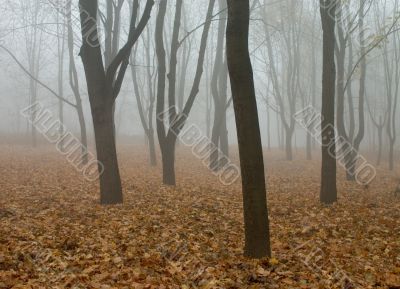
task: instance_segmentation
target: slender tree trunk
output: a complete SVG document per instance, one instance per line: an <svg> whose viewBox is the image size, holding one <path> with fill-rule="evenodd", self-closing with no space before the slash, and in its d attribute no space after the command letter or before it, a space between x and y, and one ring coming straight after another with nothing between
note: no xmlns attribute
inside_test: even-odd
<svg viewBox="0 0 400 289"><path fill-rule="evenodd" d="M82 158L83 164L87 164L88 162L88 147L87 136L87 132L84 114L82 104L80 97L76 99L77 103L77 108L76 106L77 111L80 128L80 138L82 146Z"/></svg>
<svg viewBox="0 0 400 289"><path fill-rule="evenodd" d="M270 121L271 116L269 115L271 114L268 104L267 106L267 147L270 152L271 148L271 119Z"/></svg>
<svg viewBox="0 0 400 289"><path fill-rule="evenodd" d="M286 129L285 146L286 156L286 160L291 161L293 160L293 149L292 145L293 131L289 129L287 131Z"/></svg>
<svg viewBox="0 0 400 289"><path fill-rule="evenodd" d="M83 110L82 101L80 92L80 88L77 70L76 67L74 51L74 38L72 24L72 11L71 7L72 5L72 1L67 1L66 11L67 33L67 42L69 58L69 83L74 95L76 103L76 109L78 117L80 128L80 140L82 144L82 158L83 164L88 164L88 153L87 144L88 146L87 137L87 132L85 118Z"/></svg>
<svg viewBox="0 0 400 289"><path fill-rule="evenodd" d="M306 140L306 159L308 160L312 160L312 138L310 133L308 132L307 131Z"/></svg>
<svg viewBox="0 0 400 289"><path fill-rule="evenodd" d="M210 163L214 171L220 170L221 166L218 162L219 157L219 152L222 151L222 142L228 141L221 135L225 133L226 128L223 127L224 119L226 119L226 80L224 85L224 78L227 72L225 68L224 57L224 39L226 28L226 0L219 0L219 8L222 12L220 16L221 19L218 24L218 31L216 51L211 83L211 90L214 102L214 120L212 134L212 144L219 149L212 152L210 156ZM224 146L226 149L226 142Z"/></svg>
<svg viewBox="0 0 400 289"><path fill-rule="evenodd" d="M377 162L376 162L378 167L379 166L381 162L382 150L382 145L383 131L383 127L380 128L378 128L378 151Z"/></svg>
<svg viewBox="0 0 400 289"><path fill-rule="evenodd" d="M249 1L241 0L228 0L228 21L226 38L227 40L227 55L236 121L242 178L242 184L244 208L245 238L245 245L244 254L249 257L256 258L271 256L270 242L269 237L269 227L263 157L255 92L253 74L248 47L249 25Z"/></svg>
<svg viewBox="0 0 400 289"><path fill-rule="evenodd" d="M394 170L394 149L395 141L390 140L389 143L389 170L392 171Z"/></svg>
<svg viewBox="0 0 400 289"><path fill-rule="evenodd" d="M365 134L365 116L364 107L366 74L367 64L365 56L365 42L364 17L364 13L365 0L360 0L359 19L359 36L360 50L360 54L362 58L360 62L360 76L359 89L358 118L359 128L353 144L354 148L354 153L351 154L350 167L349 166L350 171L347 172L347 179L350 181L356 181L355 173L357 165L357 160L359 155L358 151Z"/></svg>
<svg viewBox="0 0 400 289"><path fill-rule="evenodd" d="M149 132L148 137L149 145L149 149L150 165L154 167L157 165L156 149L155 144L154 130L152 128Z"/></svg>

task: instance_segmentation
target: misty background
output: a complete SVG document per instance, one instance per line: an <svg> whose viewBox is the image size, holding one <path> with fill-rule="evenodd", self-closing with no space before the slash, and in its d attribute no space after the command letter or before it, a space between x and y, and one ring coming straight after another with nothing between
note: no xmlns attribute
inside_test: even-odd
<svg viewBox="0 0 400 289"><path fill-rule="evenodd" d="M271 0L264 3L257 1L251 2L250 51L253 65L263 145L274 147L283 146L285 135L279 113L279 107L271 79L271 70L264 26L268 26L270 39L284 102L286 119L290 119L288 92L294 89L287 86L289 58L294 56L300 67L295 90L295 111L299 111L309 105L314 105L319 111L320 105L322 57L322 32L320 22L318 1L306 0ZM34 49L38 79L56 91L58 87L59 49L61 39L66 39L65 22L61 11L62 1L48 0L1 0L0 42L11 51L24 67L29 69L30 53ZM4 50L0 48L0 107L1 111L0 132L3 136L2 142L7 141L8 137L29 140L30 126L19 112L30 104L31 95L30 78ZM362 149L371 148L376 145L377 137L368 111L377 119L386 117L388 88L384 73L383 55L389 53L389 62L395 61L394 49L399 49L392 40L399 37L397 33L393 33L367 54L367 69L365 118L366 128ZM178 51L178 74L185 73L184 96L188 95L194 76L201 33L200 27L204 23L207 1L185 1L181 35L192 32L185 42L188 63L186 70L182 72L183 48ZM208 43L203 76L198 94L188 123L196 123L209 137L212 124L214 106L211 94L210 82L215 54L219 14L215 9ZM129 140L144 139L143 128L140 121L130 67L115 106L115 120L117 140ZM154 29L157 9L153 9L149 24L137 44L134 60L129 64L135 66L143 102L147 101L146 71L147 67L145 51L149 49L151 58L151 74L156 78L156 64L154 44ZM383 34L393 19L393 9L396 1L368 1L365 19L367 47L371 47ZM72 2L75 60L80 83L80 88L90 144L94 136L83 68L79 53L81 42L79 16L77 1ZM37 101L53 112L58 118L60 101L45 88L36 83ZM79 125L75 110L64 103L63 108L63 122L69 130L79 135ZM65 50L63 58L63 94L66 99L74 100L68 78L68 54ZM165 35L165 41L168 55L172 30L175 3L171 1L168 6ZM350 77L350 83L356 117L360 74L357 67L351 77L346 70L346 77ZM130 15L128 1L122 7L120 44L127 36ZM233 111L231 103L227 111L227 125L230 144L236 144L236 136ZM348 33L353 44L352 51L353 64L360 56L360 49L357 45L359 36L356 20L352 31ZM296 125L292 141L296 148L305 147L306 131ZM350 16L357 16L358 1L349 1ZM105 1L99 1L100 13L106 13ZM398 93L398 79L393 84L393 94ZM102 28L99 24L101 37L105 37ZM228 99L232 96L228 84ZM294 52L294 46L298 46L298 51ZM397 124L400 117L395 115ZM345 113L348 119L347 105ZM346 61L350 58L347 52ZM384 137L384 145L388 139Z"/></svg>

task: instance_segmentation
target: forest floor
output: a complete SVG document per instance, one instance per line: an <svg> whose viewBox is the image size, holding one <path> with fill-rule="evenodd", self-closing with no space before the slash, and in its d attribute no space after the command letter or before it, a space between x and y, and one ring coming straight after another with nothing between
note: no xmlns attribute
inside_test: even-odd
<svg viewBox="0 0 400 289"><path fill-rule="evenodd" d="M306 161L300 156L293 162L284 161L282 153L267 153L268 201L270 216L273 258L256 261L242 257L243 239L242 203L240 182L225 187L198 161L187 152L179 152L177 159L177 187L171 188L160 185L160 168L151 168L147 162L147 155L140 146L124 146L120 151L120 163L125 201L123 205L103 207L98 204L98 185L87 181L59 154L49 149L34 150L22 147L0 146L0 288L266 288L361 288L400 288L400 198L393 193L398 181L383 168L378 170L378 176L368 188L346 181L341 170L339 178L339 202L331 207L324 207L318 203L320 165L318 161Z"/></svg>

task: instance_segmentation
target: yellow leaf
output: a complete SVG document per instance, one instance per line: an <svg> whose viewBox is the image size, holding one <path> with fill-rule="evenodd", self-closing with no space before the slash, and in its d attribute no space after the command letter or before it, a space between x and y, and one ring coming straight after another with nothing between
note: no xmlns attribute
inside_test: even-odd
<svg viewBox="0 0 400 289"><path fill-rule="evenodd" d="M269 264L274 265L278 265L279 264L279 260L275 258L271 258L269 261Z"/></svg>

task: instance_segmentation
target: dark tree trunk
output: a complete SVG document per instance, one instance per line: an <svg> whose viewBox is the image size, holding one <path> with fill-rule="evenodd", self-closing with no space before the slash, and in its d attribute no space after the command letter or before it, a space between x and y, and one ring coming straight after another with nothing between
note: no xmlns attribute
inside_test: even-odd
<svg viewBox="0 0 400 289"><path fill-rule="evenodd" d="M248 48L249 24L249 1L241 0L228 0L228 21L226 38L227 40L227 55L236 121L242 179L243 200L244 206L245 240L245 255L254 258L259 258L271 256L269 233L269 226L267 206L265 178L262 148L252 68Z"/></svg>
<svg viewBox="0 0 400 289"><path fill-rule="evenodd" d="M354 150L352 150L351 153L348 153L345 158L346 177L346 180L351 181L355 181L356 177L355 178L356 165L358 153Z"/></svg>
<svg viewBox="0 0 400 289"><path fill-rule="evenodd" d="M93 121L97 153L97 158L100 164L100 173L103 168L104 170L100 177L100 184L101 204L115 204L122 203L123 200L121 183L117 158L116 147L114 132L114 124L112 107L107 107L103 110L99 110L94 112L92 108L93 117Z"/></svg>
<svg viewBox="0 0 400 289"><path fill-rule="evenodd" d="M320 201L325 204L331 204L337 201L336 174L335 141L335 128L334 124L335 120L335 86L336 76L335 57L334 53L335 47L335 19L330 16L335 15L336 5L336 0L320 0L320 9L323 32L323 66L322 89L322 122L321 126L322 132L322 163L321 178Z"/></svg>
<svg viewBox="0 0 400 289"><path fill-rule="evenodd" d="M175 168L175 156L176 140L175 138L171 138L166 141L166 142L162 147L162 153L163 175L163 182L165 185L174 186L176 185Z"/></svg>
<svg viewBox="0 0 400 289"><path fill-rule="evenodd" d="M113 109L114 99L112 93L112 88L106 84L106 77L99 43L89 43L87 37L87 32L98 24L95 21L97 13L97 1L93 0L80 0L80 10L88 12L86 13L81 13L82 17L82 33L84 40L80 53L84 65L87 83L95 136L97 156L99 162L100 194L100 200L101 204L116 204L123 202L121 183L116 152L115 136L114 131ZM88 18L88 14L93 18ZM95 36L97 38L97 29Z"/></svg>
<svg viewBox="0 0 400 289"><path fill-rule="evenodd" d="M166 53L164 45L164 41L163 37L164 27L167 5L167 1L161 1L159 5L155 29L155 45L157 61L158 78L157 83L157 90L156 115L157 113L156 123L157 133L161 152L163 167L163 179L165 179L164 174L164 158L168 158L166 157L163 152L166 135L165 125L163 120L160 116L164 113L165 105L165 99L166 77Z"/></svg>

